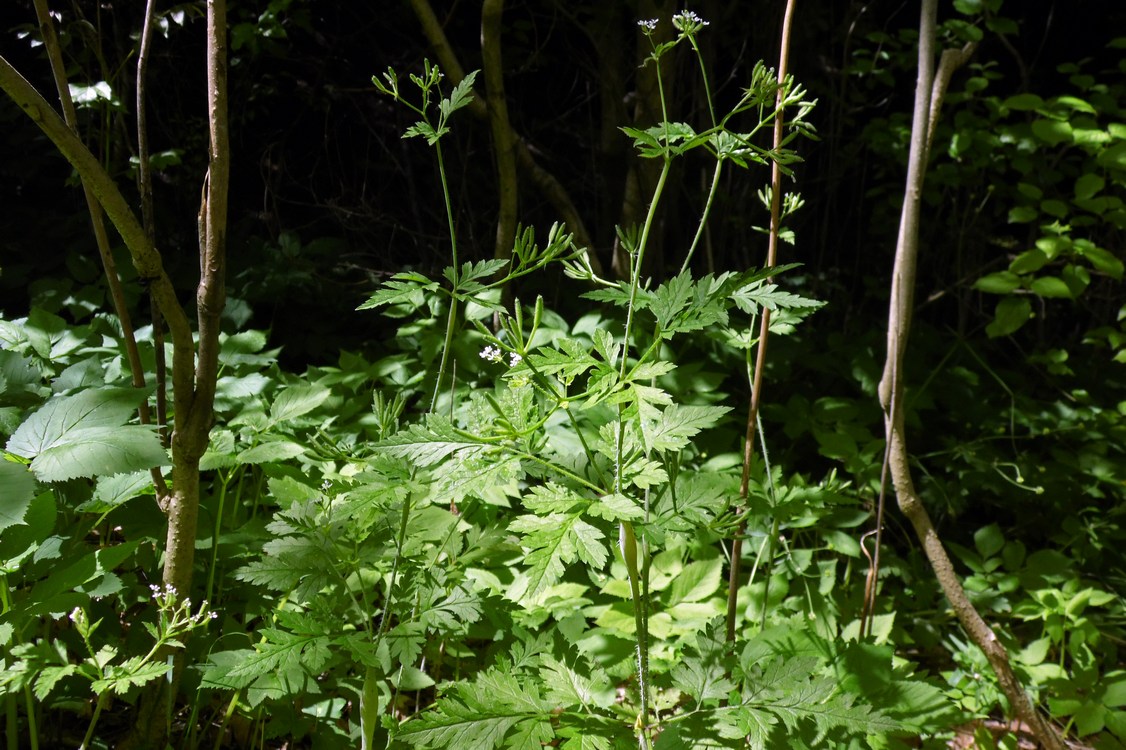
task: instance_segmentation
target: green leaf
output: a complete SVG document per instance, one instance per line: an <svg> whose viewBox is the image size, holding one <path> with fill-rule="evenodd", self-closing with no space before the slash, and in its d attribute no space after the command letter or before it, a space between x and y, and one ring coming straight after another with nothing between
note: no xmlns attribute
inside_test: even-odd
<svg viewBox="0 0 1126 750"><path fill-rule="evenodd" d="M110 477L102 477L98 479L92 498L88 501L80 504L75 510L86 513L105 513L118 507L128 501L145 494L154 495L153 482L150 472L135 472L130 474L123 474Z"/></svg>
<svg viewBox="0 0 1126 750"><path fill-rule="evenodd" d="M509 530L521 535L521 543L528 551L523 561L527 569L527 579L509 595L516 601L526 597L534 601L550 587L557 583L565 573L566 567L577 559L581 559L594 569L601 570L609 557L602 531L581 520L580 514L552 513L546 516L524 515L509 523Z"/></svg>
<svg viewBox="0 0 1126 750"><path fill-rule="evenodd" d="M270 416L272 424L283 423L305 414L315 409L331 396L331 390L324 385L316 384L289 386L280 393L270 407Z"/></svg>
<svg viewBox="0 0 1126 750"><path fill-rule="evenodd" d="M449 694L439 699L431 709L399 726L395 738L423 748L473 748L477 750L492 750L503 746L534 750L550 742L553 737L550 721L552 705L542 698L534 684L518 682L516 676L494 669L477 674L475 681L456 683Z"/></svg>
<svg viewBox="0 0 1126 750"><path fill-rule="evenodd" d="M1031 303L1026 297L1006 297L999 302L996 308L994 320L986 327L986 332L990 339L1009 335L1023 326L1031 318Z"/></svg>
<svg viewBox="0 0 1126 750"><path fill-rule="evenodd" d="M1032 122L1031 129L1034 135L1049 146L1056 146L1071 141L1073 136L1071 125L1066 121L1051 119L1039 119Z"/></svg>
<svg viewBox="0 0 1126 750"><path fill-rule="evenodd" d="M736 686L726 675L729 670L726 644L721 634L711 627L707 632L698 634L696 643L689 649L689 653L674 666L670 674L673 685L693 698L697 705L725 699Z"/></svg>
<svg viewBox="0 0 1126 750"><path fill-rule="evenodd" d="M1082 200L1089 199L1099 193L1105 187L1105 179L1097 174L1088 173L1082 175L1076 180L1074 189L1075 197Z"/></svg>
<svg viewBox="0 0 1126 750"><path fill-rule="evenodd" d="M1022 253L1015 258L1010 265L1009 271L1013 274L1019 274L1032 273L1041 269L1049 260L1048 256L1040 248L1033 248ZM1007 291L1017 288L1016 285ZM1019 278L1017 282L1019 287Z"/></svg>
<svg viewBox="0 0 1126 750"><path fill-rule="evenodd" d="M1071 290L1063 280L1057 277L1047 276L1049 277L1040 277L1033 280L1030 285L1030 289L1036 294L1042 297L1051 298L1072 298Z"/></svg>
<svg viewBox="0 0 1126 750"><path fill-rule="evenodd" d="M1097 270L1116 280L1122 279L1124 271L1124 264L1122 260L1104 248L1091 244L1081 244L1077 243L1076 247L1082 256Z"/></svg>
<svg viewBox="0 0 1126 750"><path fill-rule="evenodd" d="M615 701L615 693L607 676L601 669L595 669L591 677L583 676L570 667L547 654L540 657L541 667L539 671L546 693L546 699L555 705L556 709L578 707L589 710L591 708L609 708Z"/></svg>
<svg viewBox="0 0 1126 750"><path fill-rule="evenodd" d="M440 111L444 118L448 118L452 113L470 104L474 98L472 88L479 71L468 72L454 88L449 97L440 101Z"/></svg>
<svg viewBox="0 0 1126 750"><path fill-rule="evenodd" d="M144 685L155 680L165 678L170 673L171 666L163 661L151 662L146 664L142 662L141 657L135 657L122 664L110 667L105 678L96 680L92 683L91 687L94 692L99 694L107 690L111 690L121 696L133 687Z"/></svg>
<svg viewBox="0 0 1126 750"><path fill-rule="evenodd" d="M440 287L437 283L418 273L410 272L396 274L387 281L365 302L359 306L356 310L365 310L384 305L407 305L412 310L422 307L426 303L428 294L435 291Z"/></svg>
<svg viewBox="0 0 1126 750"><path fill-rule="evenodd" d="M673 404L664 409L657 424L646 431L647 441L653 450L660 452L677 451L689 445L691 441L701 430L714 426L724 415L731 411L730 407L720 406L697 406Z"/></svg>
<svg viewBox="0 0 1126 750"><path fill-rule="evenodd" d="M776 284L768 284L761 282L754 282L732 293L731 298L742 311L752 314L757 313L760 307L774 311L785 309L815 309L822 307L825 303L780 290Z"/></svg>
<svg viewBox="0 0 1126 750"><path fill-rule="evenodd" d="M237 457L237 464L258 464L280 462L305 454L305 448L301 445L289 440L272 440L252 447L239 453Z"/></svg>
<svg viewBox="0 0 1126 750"><path fill-rule="evenodd" d="M1003 534L1000 528L997 524L992 524L977 530L974 534L974 543L977 550L983 559L987 559L996 555L1000 552L1003 547L1005 542Z"/></svg>
<svg viewBox="0 0 1126 750"><path fill-rule="evenodd" d="M1044 102L1042 98L1034 94L1026 93L1016 95L1008 98L1003 102L1001 106L1012 110L1023 111L1040 109L1044 106Z"/></svg>
<svg viewBox="0 0 1126 750"><path fill-rule="evenodd" d="M155 430L148 426L127 424L144 395L142 391L131 389L98 389L52 399L31 415L10 438L7 448L12 453L31 460L31 469L41 481L49 482L130 472L168 464L167 456Z"/></svg>
<svg viewBox="0 0 1126 750"><path fill-rule="evenodd" d="M1034 208L1030 206L1018 206L1011 209L1008 214L1008 223L1027 223L1035 220L1039 215L1038 211Z"/></svg>
<svg viewBox="0 0 1126 750"><path fill-rule="evenodd" d="M0 456L0 532L12 526L23 524L25 515L29 508L34 497L35 479L25 464L4 460Z"/></svg>
<svg viewBox="0 0 1126 750"><path fill-rule="evenodd" d="M376 450L396 456L409 459L420 466L429 466L452 456L468 456L479 455L489 450L490 444L474 438L456 429L445 416L431 414L427 416L423 424L413 424L403 431L383 441L376 446Z"/></svg>
<svg viewBox="0 0 1126 750"><path fill-rule="evenodd" d="M1008 294L1015 289L1020 289L1020 277L1010 271L997 271L997 273L982 277L974 282L974 288L978 291L990 294Z"/></svg>
<svg viewBox="0 0 1126 750"><path fill-rule="evenodd" d="M677 574L668 590L668 606L672 607L683 602L700 602L710 597L718 591L721 583L722 561L719 557L710 560L690 562Z"/></svg>

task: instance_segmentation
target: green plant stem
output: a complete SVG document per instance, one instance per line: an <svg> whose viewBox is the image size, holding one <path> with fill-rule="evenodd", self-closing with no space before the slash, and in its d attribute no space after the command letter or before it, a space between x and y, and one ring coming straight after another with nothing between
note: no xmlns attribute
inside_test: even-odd
<svg viewBox="0 0 1126 750"><path fill-rule="evenodd" d="M640 285L640 275L646 248L658 205L663 193L671 166L671 159L666 156L656 185L636 251L636 255L631 274L631 291L629 303L627 309L627 318L624 336L622 358L620 366L620 379L624 379L626 374L629 348L635 309L637 291Z"/></svg>
<svg viewBox="0 0 1126 750"><path fill-rule="evenodd" d="M457 293L460 276L458 261L457 240L448 184L440 142L435 142L434 146L439 169L439 173L447 219L451 247L452 269L452 281L453 289L450 296L450 306L447 320L446 333L436 380L429 411L434 412L448 363L450 350L452 345L457 312Z"/></svg>
<svg viewBox="0 0 1126 750"><path fill-rule="evenodd" d="M38 731L36 713L39 703L34 700L30 684L24 684L24 691L25 702L28 720L28 726L29 744L30 750L38 750L39 744L38 739ZM16 747L16 744L10 744L9 747Z"/></svg>
<svg viewBox="0 0 1126 750"><path fill-rule="evenodd" d="M106 703L108 702L107 697L109 691L103 691L98 697L92 717L85 736L79 750L88 750L98 721Z"/></svg>
<svg viewBox="0 0 1126 750"><path fill-rule="evenodd" d="M708 217L716 195L724 162L722 158L717 160L708 196L700 218L695 236L682 264L680 272L684 273L688 268L692 257L704 233Z"/></svg>
<svg viewBox="0 0 1126 750"><path fill-rule="evenodd" d="M217 566L217 555L218 543L228 486L231 477L229 473L222 475L220 482L220 492L213 530L211 556L204 598L207 602L213 601L213 593L215 577L215 573Z"/></svg>

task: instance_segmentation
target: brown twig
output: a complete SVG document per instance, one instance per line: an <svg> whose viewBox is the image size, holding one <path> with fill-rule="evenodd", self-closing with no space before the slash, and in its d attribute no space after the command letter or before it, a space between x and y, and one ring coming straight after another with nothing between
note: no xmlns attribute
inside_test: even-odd
<svg viewBox="0 0 1126 750"><path fill-rule="evenodd" d="M757 343L750 404L748 410L744 440L744 450L740 489L740 499L744 506L749 492L750 470L754 454L755 429L761 400L771 311L765 308L761 312L760 331ZM773 146L773 152L781 150L784 133L784 123L782 102L784 93L783 85L787 73L789 46L795 0L787 0L784 16L780 44ZM742 551L742 540L746 529L745 518L740 523L732 545L729 573L726 636L728 641L734 641L737 603ZM777 266L777 252L781 226L782 171L779 162L772 163L770 225L766 268Z"/></svg>
<svg viewBox="0 0 1126 750"><path fill-rule="evenodd" d="M922 188L926 169L929 133L934 129L930 118L938 112L932 105L933 87L937 79L934 70L934 54L937 0L923 0L920 22L918 73L906 186L902 210L892 280L888 325L887 361L879 386L880 401L885 414L888 448L887 463L899 506L912 525L943 591L965 631L986 656L1016 717L1027 724L1042 746L1048 750L1062 750L1065 744L1055 728L1038 713L1009 663L1008 652L969 600L924 505L916 492L910 470L904 427L902 370L911 320L916 277Z"/></svg>

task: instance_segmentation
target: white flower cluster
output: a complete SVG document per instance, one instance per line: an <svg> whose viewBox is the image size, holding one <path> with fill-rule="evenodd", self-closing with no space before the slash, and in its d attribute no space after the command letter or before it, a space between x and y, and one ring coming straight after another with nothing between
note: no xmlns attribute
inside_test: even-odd
<svg viewBox="0 0 1126 750"><path fill-rule="evenodd" d="M675 28L684 33L690 34L711 24L701 18L693 11L685 10L674 16L672 20Z"/></svg>
<svg viewBox="0 0 1126 750"><path fill-rule="evenodd" d="M186 598L176 606L177 589L170 584L163 588L156 585L149 585L155 600L161 609L175 609L177 615L182 611L187 617L188 624L198 625L209 619L214 619L218 618L218 613L207 609L209 602L205 600L201 602L198 612L191 614L191 598Z"/></svg>
<svg viewBox="0 0 1126 750"><path fill-rule="evenodd" d="M637 22L638 26L641 27L644 33L648 34L654 31L658 23L658 19L652 19L644 20L644 19Z"/></svg>
<svg viewBox="0 0 1126 750"><path fill-rule="evenodd" d="M483 359L496 363L503 362L503 352L497 347L489 345L481 351L479 356ZM522 360L522 356L515 352L509 353L509 367L516 367Z"/></svg>

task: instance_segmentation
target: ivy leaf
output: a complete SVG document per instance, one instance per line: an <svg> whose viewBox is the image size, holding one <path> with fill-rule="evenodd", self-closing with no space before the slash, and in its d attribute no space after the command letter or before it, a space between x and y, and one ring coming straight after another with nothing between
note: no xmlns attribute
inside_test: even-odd
<svg viewBox="0 0 1126 750"><path fill-rule="evenodd" d="M73 478L103 476L148 469L169 463L156 431L149 426L127 424L145 393L134 389L92 389L70 396L57 397L50 400L24 421L8 441L7 450L31 461L31 469L40 481L49 482L65 481Z"/></svg>

